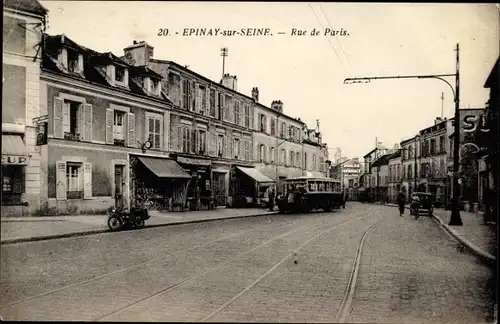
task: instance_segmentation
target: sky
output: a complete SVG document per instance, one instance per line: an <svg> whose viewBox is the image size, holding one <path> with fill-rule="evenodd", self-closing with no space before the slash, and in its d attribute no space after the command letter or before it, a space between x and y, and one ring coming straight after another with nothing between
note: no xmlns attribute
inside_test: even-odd
<svg viewBox="0 0 500 324"><path fill-rule="evenodd" d="M367 3L229 2L39 1L49 10L48 33L54 35L63 33L77 43L101 52L109 51L121 56L125 47L132 44L133 40L144 40L154 47L154 58L174 61L215 81L219 81L222 73L221 47L229 48L224 71L237 76L239 92L250 96L252 87L259 87L259 102L269 106L273 100L282 100L284 112L293 117L299 117L314 129L318 118L323 139L329 145L331 157L336 147L341 148L343 157L361 157L374 148L376 139L391 148L402 140L413 136L421 129L433 124L436 117L452 117L454 110L453 95L448 85L435 79L375 80L369 83L343 84L347 77L452 74L456 71L456 43L460 45L460 108L483 108L488 98L488 91L482 87L499 54L499 10L496 4L425 4ZM239 30L243 28L268 28L273 36L183 36L184 28L219 28L223 30ZM332 37L323 35L326 28L341 31ZM307 31L307 35L290 35L293 29ZM168 29L168 36L158 36L159 29ZM320 30L320 35L310 36L312 29ZM447 79L454 85L454 77Z"/></svg>

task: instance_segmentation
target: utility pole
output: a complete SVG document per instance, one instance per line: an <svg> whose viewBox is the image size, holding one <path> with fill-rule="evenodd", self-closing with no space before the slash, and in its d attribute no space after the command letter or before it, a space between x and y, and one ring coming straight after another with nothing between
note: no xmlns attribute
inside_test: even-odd
<svg viewBox="0 0 500 324"><path fill-rule="evenodd" d="M453 191L452 210L449 223L447 224L454 226L460 226L463 224L460 217L459 202L460 190L458 180L459 162L460 123L460 113L459 106L460 102L459 97L460 82L459 65L459 45L457 42L456 49L456 72L452 74L414 75L398 76L366 77L344 78L344 84L353 83L366 83L371 82L371 80L396 79L436 79L440 80L448 85L452 91L455 103L454 124L453 169ZM451 83L444 79L444 77L455 77L456 84L454 89Z"/></svg>
<svg viewBox="0 0 500 324"><path fill-rule="evenodd" d="M456 77L455 96L454 131L453 164L453 192L452 209L450 218L449 225L453 225L460 226L463 224L460 215L459 203L460 189L458 181L459 164L460 126L459 95L460 86L459 59L459 45L457 42L456 49Z"/></svg>
<svg viewBox="0 0 500 324"><path fill-rule="evenodd" d="M227 47L223 47L222 49L221 47L221 54L223 62L222 69L222 79L223 79L225 72L225 59L228 55L228 49Z"/></svg>

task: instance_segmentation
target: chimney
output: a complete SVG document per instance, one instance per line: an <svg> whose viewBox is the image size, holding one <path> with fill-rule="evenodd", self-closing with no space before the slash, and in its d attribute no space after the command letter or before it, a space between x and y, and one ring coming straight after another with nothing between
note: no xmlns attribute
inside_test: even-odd
<svg viewBox="0 0 500 324"><path fill-rule="evenodd" d="M133 45L127 46L129 47L124 48L124 60L128 63L135 66L148 66L149 60L153 57L154 47L150 45L144 41L138 41L134 40Z"/></svg>
<svg viewBox="0 0 500 324"><path fill-rule="evenodd" d="M436 117L435 120L435 125L436 125L442 122L444 120L440 117Z"/></svg>
<svg viewBox="0 0 500 324"><path fill-rule="evenodd" d="M252 90L251 95L253 99L254 99L256 103L257 102L259 101L259 92L258 87L253 87Z"/></svg>
<svg viewBox="0 0 500 324"><path fill-rule="evenodd" d="M237 78L235 75L231 75L227 73L223 75L222 81L222 85L235 91L237 91Z"/></svg>
<svg viewBox="0 0 500 324"><path fill-rule="evenodd" d="M283 104L280 100L276 100L271 103L271 109L278 110L276 111L283 112Z"/></svg>

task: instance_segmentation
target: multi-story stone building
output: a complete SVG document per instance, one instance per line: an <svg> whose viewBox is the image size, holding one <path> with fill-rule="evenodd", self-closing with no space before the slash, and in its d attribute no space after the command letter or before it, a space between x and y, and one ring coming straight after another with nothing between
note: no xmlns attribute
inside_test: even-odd
<svg viewBox="0 0 500 324"><path fill-rule="evenodd" d="M45 25L46 10L37 0L6 0L3 4L3 72L2 111L2 203L1 212L3 216L10 214L20 215L26 213L31 213L39 209L41 184L40 179L40 148L36 146L37 137L36 128L40 114L40 95L39 82L40 76L41 38Z"/></svg>
<svg viewBox="0 0 500 324"><path fill-rule="evenodd" d="M400 190L402 190L401 183L401 177L402 173L401 171L402 167L401 160L401 150L397 149L389 158L388 165L389 178L388 191L388 197L390 202L395 203L397 202L397 196Z"/></svg>
<svg viewBox="0 0 500 324"><path fill-rule="evenodd" d="M275 181L285 177L306 175L309 170L310 175L324 175L327 156L326 145L322 142L320 133L308 129L304 123L283 113L283 103L277 100L272 102L270 108L259 102L259 90L254 86L250 97L238 91L236 75L225 74L219 84L173 62L153 58L153 47L145 42L136 42L124 50L124 60L135 66L146 66L162 76L167 94L173 103L173 110L170 116L171 126L177 133L171 133L171 143L170 150L177 153L173 155L178 163L185 168L190 168L192 173L206 174L205 182L212 178L212 188L219 204L232 204L233 199L245 198L249 201L263 196L266 188ZM191 138L199 144L208 142L208 149L196 150L186 144ZM181 137L184 144L180 146Z"/></svg>
<svg viewBox="0 0 500 324"><path fill-rule="evenodd" d="M42 161L41 166L42 179L40 197L47 202L46 207L55 209L60 213L72 213L76 211L101 211L113 205L130 206L146 199L162 208L170 198L174 204L185 200L187 183L191 178L182 168L169 158L170 132L170 113L173 105L162 89L162 76L148 69L131 66L111 53L99 53L76 43L64 35L50 36L46 34L40 88L40 112L48 116L48 140L41 148Z"/></svg>
<svg viewBox="0 0 500 324"><path fill-rule="evenodd" d="M477 143L480 149L477 155L479 159L479 186L478 191L480 207L484 212L485 221L497 221L498 215L497 205L498 197L498 155L499 135L498 131L500 99L499 94L499 73L500 57L495 63L483 86L489 90L489 98L486 104L484 115L484 123L483 127L477 127L474 131ZM476 119L476 126L480 126L480 121Z"/></svg>
<svg viewBox="0 0 500 324"><path fill-rule="evenodd" d="M408 201L412 192L416 191L415 186L416 181L418 187L418 179L416 175L418 172L418 165L417 158L419 153L418 150L418 136L414 136L414 137L404 140L400 143L401 151L402 181L402 189ZM414 169L417 167L417 170Z"/></svg>
<svg viewBox="0 0 500 324"><path fill-rule="evenodd" d="M45 36L40 90L42 115L47 115L47 142L40 145L42 179L40 196L47 208L54 208L60 213L71 213L77 211L100 211L113 205L132 206L148 200L152 209L172 208L188 206L192 209L222 205L237 205L243 199L256 203L261 191L274 183L275 179L259 171L260 161L255 161L259 153L255 139L261 134L271 136L271 123L264 133L257 130L261 113L274 114L286 122L286 132L281 140L275 129L272 144L278 139L286 154L282 160L282 172L288 176L295 175L290 171L301 170L304 158L304 169L319 172L327 151L320 134L305 131L305 123L282 114L282 107L266 107L258 103L258 89L254 89L253 97L238 93L236 76L225 75L220 82L215 82L174 62L153 58L153 47L144 42L137 42L125 48L123 58L110 53L99 53L80 45L63 35Z"/></svg>
<svg viewBox="0 0 500 324"><path fill-rule="evenodd" d="M375 201L386 202L388 201L389 175L389 160L393 153L389 151L385 154L375 159L371 164L371 182L374 194L373 195Z"/></svg>
<svg viewBox="0 0 500 324"><path fill-rule="evenodd" d="M372 166L373 162L382 156L388 154L389 150L386 148L381 146L377 146L363 157L364 159L362 171L362 174L359 178L360 187L358 191L358 195L360 200L365 201L375 201L376 197L376 190L377 186L376 177L372 174L373 170Z"/></svg>
<svg viewBox="0 0 500 324"><path fill-rule="evenodd" d="M256 103L256 117L258 122L253 134L254 138L256 157L256 166L258 170L266 175L280 184L280 180L289 177L295 177L304 175L302 170L312 170L314 167L312 163L315 159L316 152L308 153L304 142L308 139L306 129L306 125L301 121L288 116L283 113L283 103L277 100L272 102L270 108L258 102L258 88L252 88L252 94ZM278 192L283 192L283 185L278 185Z"/></svg>
<svg viewBox="0 0 500 324"><path fill-rule="evenodd" d="M417 157L418 181L418 191L427 192L433 194L437 206L441 206L446 204L448 196L446 189L447 173L447 148L449 144L448 134L451 129L451 122L446 119L436 118L434 125L426 128L420 131L417 140L419 148L416 149L419 153Z"/></svg>

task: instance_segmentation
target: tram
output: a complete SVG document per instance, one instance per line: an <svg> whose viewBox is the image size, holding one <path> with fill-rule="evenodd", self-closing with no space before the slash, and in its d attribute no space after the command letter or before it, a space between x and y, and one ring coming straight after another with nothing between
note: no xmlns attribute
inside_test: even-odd
<svg viewBox="0 0 500 324"><path fill-rule="evenodd" d="M334 208L341 208L344 199L341 186L341 181L336 179L319 177L298 177L294 178L288 178L284 180L286 194L277 198L277 205L281 213L292 213L296 212L307 213L317 209L321 209L325 211L330 211Z"/></svg>

